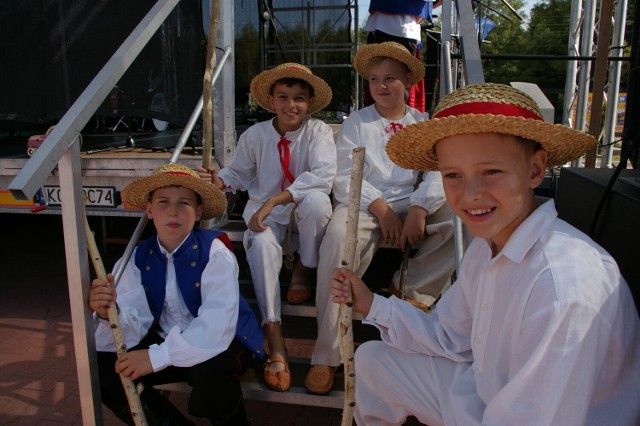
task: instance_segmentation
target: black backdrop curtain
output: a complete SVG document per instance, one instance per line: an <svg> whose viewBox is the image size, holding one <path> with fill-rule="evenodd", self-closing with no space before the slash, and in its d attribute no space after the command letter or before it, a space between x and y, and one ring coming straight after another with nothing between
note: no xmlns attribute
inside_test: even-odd
<svg viewBox="0 0 640 426"><path fill-rule="evenodd" d="M153 5L154 0L5 0L0 7L0 107L0 120L39 124L50 124L59 120ZM202 21L201 6L199 0L182 0L122 78L99 109L98 114L115 117L130 116L159 119L180 126L185 124L202 92L202 79L206 47Z"/></svg>

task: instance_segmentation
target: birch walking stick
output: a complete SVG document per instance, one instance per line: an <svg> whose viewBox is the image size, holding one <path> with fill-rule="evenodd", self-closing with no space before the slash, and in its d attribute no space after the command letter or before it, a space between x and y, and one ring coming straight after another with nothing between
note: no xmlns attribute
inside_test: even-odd
<svg viewBox="0 0 640 426"><path fill-rule="evenodd" d="M213 87L212 83L214 70L216 62L216 42L218 22L219 4L219 0L213 0L210 11L211 14L209 24L207 47L207 54L205 71L203 81L203 135L202 144L203 148L202 157L202 168L208 170L212 162L213 132ZM209 220L205 220L200 223L203 228L208 228Z"/></svg>
<svg viewBox="0 0 640 426"><path fill-rule="evenodd" d="M353 300L350 287L351 283L345 280L344 282L349 288L349 295L345 303L340 305L339 311L340 325L339 329L341 341L341 354L345 376L345 393L341 426L352 426L355 401L355 386L354 351L352 320L352 310ZM352 149L352 172L350 180L348 211L346 233L346 243L341 264L345 267L352 267L355 260L358 236L358 225L363 171L364 165L365 147Z"/></svg>
<svg viewBox="0 0 640 426"><path fill-rule="evenodd" d="M400 271L398 290L399 295L397 296L402 300L404 300L406 293L406 278L408 266L409 257L411 248L409 244L403 249L403 258Z"/></svg>
<svg viewBox="0 0 640 426"><path fill-rule="evenodd" d="M148 425L141 404L140 395L143 389L142 382L137 387L130 378L119 375L122 382L129 405L132 417L137 426ZM118 358L126 352L126 344L120 326L116 303L114 302L108 307L108 318L116 347L116 351ZM107 275L91 229L87 218L85 217L86 230L88 246L88 250L98 279L107 282Z"/></svg>

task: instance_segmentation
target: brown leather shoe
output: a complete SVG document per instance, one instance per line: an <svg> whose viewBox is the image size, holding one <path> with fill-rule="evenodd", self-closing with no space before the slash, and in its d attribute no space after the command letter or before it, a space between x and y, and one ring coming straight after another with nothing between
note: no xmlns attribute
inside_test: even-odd
<svg viewBox="0 0 640 426"><path fill-rule="evenodd" d="M274 359L268 358L264 367L264 378L266 386L270 389L275 391L284 392L290 388L291 378L288 361L281 359ZM280 363L284 365L284 370L278 372L268 369L272 363Z"/></svg>
<svg viewBox="0 0 640 426"><path fill-rule="evenodd" d="M411 304L415 307L425 312L428 312L430 308L425 304L421 303L414 299L407 296L406 295L403 299ZM399 298L399 292L396 288L394 283L392 282L391 282L387 290L388 293Z"/></svg>
<svg viewBox="0 0 640 426"><path fill-rule="evenodd" d="M337 367L335 367L324 365L313 365L305 378L305 386L311 393L318 394L325 394L329 392L333 385L335 373Z"/></svg>
<svg viewBox="0 0 640 426"><path fill-rule="evenodd" d="M299 260L293 270L290 284L287 293L287 301L292 304L298 304L306 302L311 296L311 289L312 285L311 283L313 271L311 268L305 268Z"/></svg>
<svg viewBox="0 0 640 426"><path fill-rule="evenodd" d="M311 296L311 286L309 282L301 278L293 278L289 286L287 293L287 301L292 304L298 304L306 302Z"/></svg>

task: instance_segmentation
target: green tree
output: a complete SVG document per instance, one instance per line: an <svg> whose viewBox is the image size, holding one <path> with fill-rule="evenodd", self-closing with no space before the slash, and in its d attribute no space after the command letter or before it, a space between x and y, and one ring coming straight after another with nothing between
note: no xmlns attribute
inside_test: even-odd
<svg viewBox="0 0 640 426"><path fill-rule="evenodd" d="M530 23L527 32L527 53L534 55L557 55L562 56L567 55L569 34L571 7L570 0L549 0L536 4L532 9ZM557 122L562 119L562 107L564 100L564 93L568 63L564 60L551 60L549 61L531 61L527 70L527 81L538 84L555 107Z"/></svg>
<svg viewBox="0 0 640 426"><path fill-rule="evenodd" d="M526 46L524 45L526 32L521 22L513 16L504 3L500 2L494 2L487 5L499 12L504 16L492 11L488 8L480 11L483 16L493 21L497 25L488 35L487 40L481 44L481 52L485 54L504 55L522 53ZM483 68L485 75L485 80L489 82L508 84L511 81L518 81L522 80L521 74L524 67L521 61L498 59L489 59L483 61ZM523 6L523 2L519 0L513 4L510 3L514 8L519 9Z"/></svg>
<svg viewBox="0 0 640 426"><path fill-rule="evenodd" d="M483 53L529 55L558 55L563 56L567 54L571 4L570 0L543 0L532 7L530 17L527 24L492 17L498 26L489 34L490 45L483 45ZM566 60L542 60L492 59L483 61L485 72L485 79L489 81L507 84L512 81L522 81L537 84L553 104L557 113L561 115L567 64Z"/></svg>

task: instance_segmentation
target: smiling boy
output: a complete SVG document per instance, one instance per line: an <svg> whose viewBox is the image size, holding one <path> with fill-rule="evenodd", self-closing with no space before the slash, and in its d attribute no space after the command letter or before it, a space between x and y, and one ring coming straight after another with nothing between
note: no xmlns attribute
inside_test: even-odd
<svg viewBox="0 0 640 426"><path fill-rule="evenodd" d="M416 190L418 173L395 166L384 151L388 139L402 128L426 119L427 115L405 104L405 90L423 77L424 67L406 48L394 41L364 46L354 58L354 66L360 75L367 80L375 103L351 114L342 125L337 139L338 169L334 184L335 209L320 249L320 263L318 268L316 298L318 333L311 362L312 366L305 380L305 386L310 392L321 394L329 392L333 384L336 369L340 364L338 326L338 306L331 302L328 286L333 268L340 265L344 249L353 148L366 148L358 224L358 246L354 267L359 275L364 274L378 248L383 245L404 249L407 245L418 247L417 253L410 259L407 274L407 296L417 305L425 309L435 301L449 282L455 266L453 235L453 213L446 202L439 173L427 173ZM392 289L398 287L400 273L396 272L390 285Z"/></svg>
<svg viewBox="0 0 640 426"><path fill-rule="evenodd" d="M217 173L213 170L198 169L201 177L211 181L219 188L227 187L248 192L249 199L243 213L248 229L244 235L244 244L270 353L264 372L265 383L271 390L282 391L289 389L291 380L284 339L281 329L281 304L279 276L283 261L283 247L290 238L297 236L299 244L299 261L294 265L287 295L289 303L302 303L310 298L313 280L318 262L318 250L331 215L331 201L329 197L336 171L336 153L332 129L327 124L309 116L327 107L333 94L324 80L312 74L308 68L296 63L286 63L256 75L251 84L251 95L261 107L276 114L275 118L251 126L240 138L232 161ZM295 234L288 235L289 223Z"/></svg>
<svg viewBox="0 0 640 426"><path fill-rule="evenodd" d="M373 295L353 273L345 269L335 269L332 284L333 301L343 304L346 294L345 279L351 280L355 311L381 330L383 342L367 342L356 351L356 421L368 425L399 425L411 414L426 424L603 425L636 425L640 420L640 325L631 294L612 257L585 235L557 217L553 201L536 197L533 190L543 181L546 165L564 164L586 152L595 142L592 136L563 126L545 123L535 102L526 94L509 86L488 83L463 87L441 100L431 121L409 126L388 142L387 151L394 162L409 169L440 170L448 202L476 238L466 251L458 278L430 315L411 310L395 298L385 299Z"/></svg>
<svg viewBox="0 0 640 426"><path fill-rule="evenodd" d="M149 424L193 424L152 386L158 384L186 381L193 387L188 404L191 415L208 419L212 424L229 425L248 425L239 378L253 356L262 357L262 334L253 311L239 294L238 266L226 235L194 226L196 221L220 215L227 207L224 194L202 180L191 168L176 164L159 166L151 175L133 181L122 191L122 198L128 205L144 209L147 218L153 221L156 233L138 245L124 269L116 291L111 273L107 282L96 279L91 286L89 302L96 315L96 340L102 402L127 424L134 424L119 375L146 384L140 399ZM129 352L117 357L107 312L108 307L115 302L118 308L120 326Z"/></svg>

